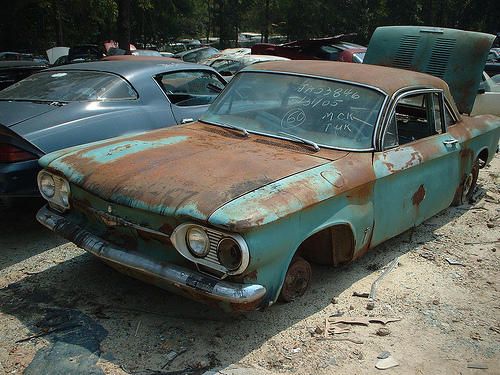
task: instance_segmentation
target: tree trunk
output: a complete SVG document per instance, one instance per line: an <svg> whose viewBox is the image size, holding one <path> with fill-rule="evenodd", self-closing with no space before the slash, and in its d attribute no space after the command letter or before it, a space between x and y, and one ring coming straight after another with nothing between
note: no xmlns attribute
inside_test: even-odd
<svg viewBox="0 0 500 375"><path fill-rule="evenodd" d="M118 0L118 28L118 36L119 48L125 50L125 54L130 54L130 18L131 0Z"/></svg>
<svg viewBox="0 0 500 375"><path fill-rule="evenodd" d="M64 46L63 41L62 21L61 16L59 5L57 1L53 1L54 13L55 21L56 41L56 46Z"/></svg>

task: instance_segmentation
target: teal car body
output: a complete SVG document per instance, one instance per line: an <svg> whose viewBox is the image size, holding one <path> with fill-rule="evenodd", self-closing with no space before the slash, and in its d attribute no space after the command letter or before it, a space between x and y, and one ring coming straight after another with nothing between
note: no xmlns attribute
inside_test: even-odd
<svg viewBox="0 0 500 375"><path fill-rule="evenodd" d="M378 244L417 225L452 204L462 204L471 197L480 167L490 162L497 148L500 135L500 118L489 115L471 117L460 114L445 81L430 75L380 66L322 61L282 61L259 64L238 73L198 122L93 143L51 153L41 158L42 168L38 180L41 193L50 203L36 215L40 222L126 274L207 304L231 311L265 310L279 298L289 301L305 293L311 277L311 262L336 266L353 261Z"/></svg>

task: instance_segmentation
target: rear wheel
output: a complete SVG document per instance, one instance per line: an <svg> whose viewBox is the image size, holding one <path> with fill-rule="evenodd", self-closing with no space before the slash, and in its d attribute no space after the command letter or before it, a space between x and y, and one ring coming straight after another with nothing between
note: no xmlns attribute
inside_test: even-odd
<svg viewBox="0 0 500 375"><path fill-rule="evenodd" d="M476 160L473 165L471 170L462 184L452 204L457 206L469 203L473 195L476 186L479 170L479 162L480 161Z"/></svg>
<svg viewBox="0 0 500 375"><path fill-rule="evenodd" d="M311 278L312 272L311 266L307 261L300 257L298 257L293 259L287 271L283 285L280 294L279 298L281 301L290 302L304 294L308 287Z"/></svg>

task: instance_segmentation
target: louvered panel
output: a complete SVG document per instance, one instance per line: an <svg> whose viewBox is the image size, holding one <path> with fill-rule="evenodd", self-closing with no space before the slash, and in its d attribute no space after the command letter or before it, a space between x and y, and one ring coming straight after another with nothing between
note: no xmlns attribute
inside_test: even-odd
<svg viewBox="0 0 500 375"><path fill-rule="evenodd" d="M419 43L420 36L408 35L403 35L398 46L395 56L394 61L394 67L405 69L410 69L412 60Z"/></svg>
<svg viewBox="0 0 500 375"><path fill-rule="evenodd" d="M432 75L443 78L446 70L447 65L456 43L456 39L444 38L437 38L433 46L430 59L427 67L425 72Z"/></svg>

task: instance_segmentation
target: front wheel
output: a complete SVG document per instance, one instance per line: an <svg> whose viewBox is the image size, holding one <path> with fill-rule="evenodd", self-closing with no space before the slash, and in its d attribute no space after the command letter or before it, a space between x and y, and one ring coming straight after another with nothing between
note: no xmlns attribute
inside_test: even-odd
<svg viewBox="0 0 500 375"><path fill-rule="evenodd" d="M298 257L293 259L287 271L285 278L279 297L280 300L286 302L290 302L304 294L308 287L311 278L312 272L311 266L307 261L300 257Z"/></svg>
<svg viewBox="0 0 500 375"><path fill-rule="evenodd" d="M452 204L456 206L465 204L469 203L473 195L476 185L479 172L479 162L477 158L473 165L471 170L460 187L459 188Z"/></svg>

